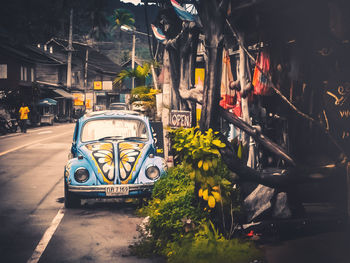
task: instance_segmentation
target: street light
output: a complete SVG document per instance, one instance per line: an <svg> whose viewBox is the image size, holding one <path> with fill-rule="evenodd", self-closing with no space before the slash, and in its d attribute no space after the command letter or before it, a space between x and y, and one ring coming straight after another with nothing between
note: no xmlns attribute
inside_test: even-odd
<svg viewBox="0 0 350 263"><path fill-rule="evenodd" d="M143 35L148 36L152 36L148 34L143 32L137 31L134 26L122 25L121 28L122 31L130 33L134 33Z"/></svg>
<svg viewBox="0 0 350 263"><path fill-rule="evenodd" d="M128 33L132 33L133 35L132 53L132 64L131 66L133 71L135 67L135 49L136 39L135 34L139 34L149 36L151 36L147 34L142 32L136 31L135 27L133 26L123 25L119 28L123 31ZM135 86L134 81L134 76L132 79L132 88L133 90Z"/></svg>

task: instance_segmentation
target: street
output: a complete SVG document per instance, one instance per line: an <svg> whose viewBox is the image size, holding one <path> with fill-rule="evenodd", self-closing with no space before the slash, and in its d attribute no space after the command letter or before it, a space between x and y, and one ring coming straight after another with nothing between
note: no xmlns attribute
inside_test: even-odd
<svg viewBox="0 0 350 263"><path fill-rule="evenodd" d="M110 202L83 201L81 209L64 210L63 171L71 145L74 124L57 124L55 125L31 129L25 134L11 134L0 137L0 196L1 200L0 209L0 244L1 262L151 262L128 256L128 247L137 235L136 227L143 219L135 215L136 205L122 201Z"/></svg>

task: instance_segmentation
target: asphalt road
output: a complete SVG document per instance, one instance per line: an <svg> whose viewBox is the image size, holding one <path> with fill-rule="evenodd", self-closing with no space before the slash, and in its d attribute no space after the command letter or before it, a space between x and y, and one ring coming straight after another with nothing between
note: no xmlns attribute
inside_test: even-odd
<svg viewBox="0 0 350 263"><path fill-rule="evenodd" d="M83 201L82 207L78 209L64 210L63 205L64 198L63 189L63 169L67 159L72 139L74 124L62 124L58 125L29 129L27 134L12 134L0 137L0 262L26 262L30 263L39 262L123 262L127 263L136 262L155 262L154 260L140 259L128 255L128 247L137 235L136 226L143 220L135 215L136 205L122 200L117 202L109 202ZM329 223L323 224L315 231L304 226L297 228L290 228L287 232L299 232L284 239L276 237L262 245L268 263L305 263L350 263L350 233L349 228L337 227L334 222L335 230ZM331 226L331 229L324 229L324 226Z"/></svg>
<svg viewBox="0 0 350 263"><path fill-rule="evenodd" d="M0 262L127 262L150 262L152 261L128 256L128 247L137 235L136 226L143 220L135 215L136 205L122 201L113 202L83 201L82 208L66 211L63 207L64 196L63 185L63 171L69 152L73 134L74 124L61 124L31 129L25 134L11 134L0 137Z"/></svg>

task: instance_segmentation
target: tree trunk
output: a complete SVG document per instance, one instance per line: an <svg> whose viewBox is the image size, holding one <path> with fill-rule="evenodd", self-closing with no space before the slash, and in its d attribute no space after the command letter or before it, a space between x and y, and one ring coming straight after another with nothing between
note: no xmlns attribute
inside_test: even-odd
<svg viewBox="0 0 350 263"><path fill-rule="evenodd" d="M171 101L171 106L170 104L171 109L182 109L181 105L184 104L184 103L181 98L178 90L180 74L179 71L180 59L177 50L172 47L167 47L166 49L169 54L169 62L170 60L169 66L171 86L172 87L171 89L174 96L172 96Z"/></svg>
<svg viewBox="0 0 350 263"><path fill-rule="evenodd" d="M207 55L206 68L206 76L204 85L203 98L202 111L200 125L202 131L212 128L215 130L219 130L219 120L218 116L219 112L220 88L221 80L222 60L223 40L224 35L223 32L226 19L229 0L216 1L218 0L208 0L206 1L200 1L197 6L199 15L203 26L203 32L205 36L205 42Z"/></svg>
<svg viewBox="0 0 350 263"><path fill-rule="evenodd" d="M222 66L221 68L222 55L222 51L223 47L221 41L221 44L217 43L217 47L213 47L207 48L208 58L207 57L205 79L203 95L202 111L201 116L200 127L202 131L209 130L207 129L212 128L215 130L219 130L219 110L220 92L221 74Z"/></svg>
<svg viewBox="0 0 350 263"><path fill-rule="evenodd" d="M172 79L175 95L176 100L173 100L173 104L175 109L188 109L188 104L184 101L188 100L201 102L202 90L201 88L195 89L190 89L192 86L191 81L192 83L191 76L193 75L194 69L195 64L196 54L192 54L194 49L196 53L198 43L199 31L194 22L183 22L183 27L181 31L176 38L169 40L165 43L166 47L170 54L171 65Z"/></svg>

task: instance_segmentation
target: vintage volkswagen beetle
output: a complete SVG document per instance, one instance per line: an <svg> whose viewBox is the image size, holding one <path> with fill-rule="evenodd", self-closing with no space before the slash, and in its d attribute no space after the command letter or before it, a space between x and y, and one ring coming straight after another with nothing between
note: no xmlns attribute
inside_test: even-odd
<svg viewBox="0 0 350 263"><path fill-rule="evenodd" d="M155 182L164 174L166 165L164 159L155 155L156 151L150 125L148 118L140 115L136 112L128 111L100 111L86 114L77 121L74 133L70 157L65 167L64 181L65 205L68 208L79 206L81 198L102 198L128 196L142 196L150 193Z"/></svg>

